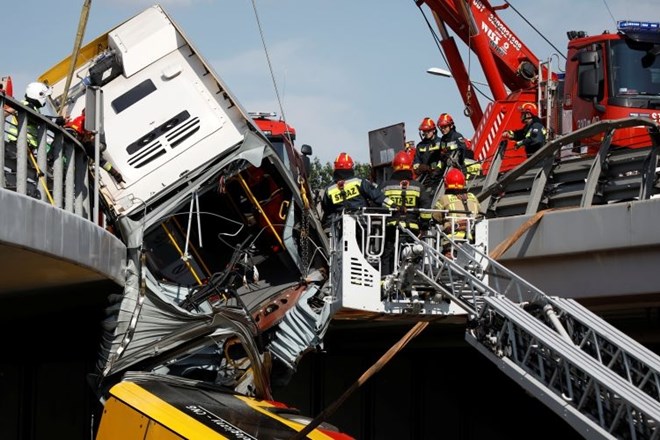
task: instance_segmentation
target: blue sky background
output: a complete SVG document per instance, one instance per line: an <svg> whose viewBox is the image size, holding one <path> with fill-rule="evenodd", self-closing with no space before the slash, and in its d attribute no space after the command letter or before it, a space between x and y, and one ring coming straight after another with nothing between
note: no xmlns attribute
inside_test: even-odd
<svg viewBox="0 0 660 440"><path fill-rule="evenodd" d="M414 0L254 0L286 119L297 131L297 145L310 144L321 162L332 161L339 152L347 151L359 162L369 162L368 131L394 124L405 122L407 140L419 141L417 126L424 116L436 118L442 112L453 114L458 130L470 138L474 131L469 120L462 115L464 107L454 80L426 74L426 69L433 66L447 68L421 13ZM179 25L248 111L280 111L252 0L165 0L160 3ZM12 75L16 97L22 97L26 85L72 52L83 1L24 0L3 8L4 61L0 76ZM563 53L567 46L566 30L583 30L592 35L615 30L615 19L660 21L660 0L510 0L511 4ZM155 2L142 0L93 0L84 39L86 43L148 7ZM499 16L540 59L546 59L556 52L510 8L499 12ZM468 57L464 44L459 40L465 62L469 61L472 80L485 82L475 56ZM433 24L431 12L425 6L421 9ZM504 3L492 0L493 6Z"/></svg>

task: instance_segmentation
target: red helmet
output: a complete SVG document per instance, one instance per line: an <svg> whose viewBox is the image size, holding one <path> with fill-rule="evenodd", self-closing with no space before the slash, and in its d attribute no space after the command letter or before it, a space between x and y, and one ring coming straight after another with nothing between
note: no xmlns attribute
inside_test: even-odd
<svg viewBox="0 0 660 440"><path fill-rule="evenodd" d="M538 110L536 104L528 102L523 104L522 104L520 108L519 109L521 113L530 113L532 116L537 117L538 115Z"/></svg>
<svg viewBox="0 0 660 440"><path fill-rule="evenodd" d="M354 163L352 158L346 153L342 152L337 157L334 162L334 170L352 170L354 167Z"/></svg>
<svg viewBox="0 0 660 440"><path fill-rule="evenodd" d="M397 152L392 162L392 166L394 171L407 170L412 170L412 165L413 159L411 155L404 150L400 150L402 151Z"/></svg>
<svg viewBox="0 0 660 440"><path fill-rule="evenodd" d="M453 118L447 113L442 113L439 117L437 123L438 126L441 127L449 126L454 124Z"/></svg>
<svg viewBox="0 0 660 440"><path fill-rule="evenodd" d="M428 117L425 117L420 124L419 129L421 131L429 131L434 130L436 129L436 125L432 119Z"/></svg>
<svg viewBox="0 0 660 440"><path fill-rule="evenodd" d="M461 189L465 188L465 184L466 182L465 177L459 169L455 168L450 168L447 172L444 178L445 182L446 189Z"/></svg>
<svg viewBox="0 0 660 440"><path fill-rule="evenodd" d="M88 133L84 128L85 122L85 115L84 110L81 115L68 122L64 125L64 129L71 131L74 136L82 137Z"/></svg>

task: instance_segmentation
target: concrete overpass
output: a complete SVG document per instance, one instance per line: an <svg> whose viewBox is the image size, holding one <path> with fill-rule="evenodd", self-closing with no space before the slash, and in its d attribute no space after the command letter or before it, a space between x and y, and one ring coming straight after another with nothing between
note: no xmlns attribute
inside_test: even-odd
<svg viewBox="0 0 660 440"><path fill-rule="evenodd" d="M80 284L112 282L117 286L123 286L123 262L126 255L126 247L119 239L103 228L80 216L55 207L34 198L0 188L0 265L2 269L0 279L0 296L29 291L34 291L75 286Z"/></svg>

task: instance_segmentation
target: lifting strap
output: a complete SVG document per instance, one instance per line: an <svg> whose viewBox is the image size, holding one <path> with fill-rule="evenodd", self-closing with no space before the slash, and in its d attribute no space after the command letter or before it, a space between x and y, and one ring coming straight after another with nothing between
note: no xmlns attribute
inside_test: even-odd
<svg viewBox="0 0 660 440"><path fill-rule="evenodd" d="M428 320L417 323L394 345L355 382L336 400L328 407L324 410L300 431L291 438L293 440L300 440L307 437L305 436L333 414L342 403L356 390L362 385L372 376L378 372L400 351L415 337L425 329L429 324Z"/></svg>
<svg viewBox="0 0 660 440"><path fill-rule="evenodd" d="M544 210L538 212L520 226L516 231L503 241L490 253L489 257L495 260L499 259L521 236L533 226L539 222L546 212L554 210L552 208Z"/></svg>

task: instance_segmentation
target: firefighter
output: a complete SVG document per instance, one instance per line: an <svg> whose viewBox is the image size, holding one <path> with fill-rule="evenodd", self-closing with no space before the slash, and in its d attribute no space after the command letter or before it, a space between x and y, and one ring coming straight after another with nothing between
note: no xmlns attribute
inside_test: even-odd
<svg viewBox="0 0 660 440"><path fill-rule="evenodd" d="M84 128L85 122L85 111L83 108L81 115L68 122L64 125L64 129L76 137L83 146L89 158L93 160L95 156L94 134ZM99 165L119 184L124 183L123 175L108 161L104 157L103 153L106 147L103 137L101 135L101 153Z"/></svg>
<svg viewBox="0 0 660 440"><path fill-rule="evenodd" d="M466 170L465 160L467 147L463 135L456 130L454 121L451 115L447 113L442 113L437 120L437 125L441 132L440 144L442 153L442 161L441 172L444 174L451 166L460 168L464 174Z"/></svg>
<svg viewBox="0 0 660 440"><path fill-rule="evenodd" d="M394 213L386 225L385 242L381 262L381 275L388 275L392 272L394 251L396 244L396 236L397 224L408 229L418 236L432 218L429 213L418 214L417 209L423 206L430 206L431 201L424 200L427 196L420 183L413 177L413 160L406 150L397 152L392 162L393 173L389 179L383 183L381 188L386 197L391 199L398 212ZM410 238L407 234L400 234L400 242L405 242Z"/></svg>
<svg viewBox="0 0 660 440"><path fill-rule="evenodd" d="M381 192L373 183L359 177L355 176L353 159L347 153L341 152L334 161L333 181L330 185L326 187L321 203L323 211L323 223L325 227L329 227L332 221L345 210L350 211L357 210L364 207L368 207L370 203L377 206L386 207L392 207L392 201Z"/></svg>
<svg viewBox="0 0 660 440"><path fill-rule="evenodd" d="M516 140L515 148L516 150L521 147L524 147L528 158L538 151L546 142L547 131L543 124L538 116L538 110L536 104L528 102L523 104L519 109L521 116L521 121L525 124L523 128L515 131L506 131L503 135L504 138Z"/></svg>
<svg viewBox="0 0 660 440"><path fill-rule="evenodd" d="M65 124L65 119L60 116L50 116L42 114L42 108L47 104L47 99L52 93L52 88L41 82L31 82L26 88L24 100L20 103L45 117L53 118L55 123L61 126ZM37 124L29 121L27 131L27 141L31 151L35 153L38 146L38 128ZM10 117L7 138L9 142L16 142L18 135L18 120L13 112Z"/></svg>
<svg viewBox="0 0 660 440"><path fill-rule="evenodd" d="M440 226L443 232L449 236L452 240L473 240L471 229L473 224L463 220L470 216L474 220L479 214L480 206L478 200L475 195L467 191L466 186L466 180L464 174L457 168L450 168L445 175L445 193L437 200L435 208L447 212L433 212L433 218ZM446 240L441 243L443 252L447 257L453 257L450 243Z"/></svg>
<svg viewBox="0 0 660 440"><path fill-rule="evenodd" d="M404 146L404 151L409 155L411 160L411 164L414 163L414 159L416 154L416 145L415 141L411 140L407 141Z"/></svg>
<svg viewBox="0 0 660 440"><path fill-rule="evenodd" d="M474 152L472 148L471 141L466 138L465 141L466 146L465 157L465 174L467 180L480 176L482 173L482 166L480 162L474 159Z"/></svg>
<svg viewBox="0 0 660 440"><path fill-rule="evenodd" d="M419 131L421 141L417 144L414 158L413 171L430 195L437 187L441 180L442 176L438 167L441 162L441 152L440 139L437 135L437 130L435 122L430 117L425 117L420 124Z"/></svg>

